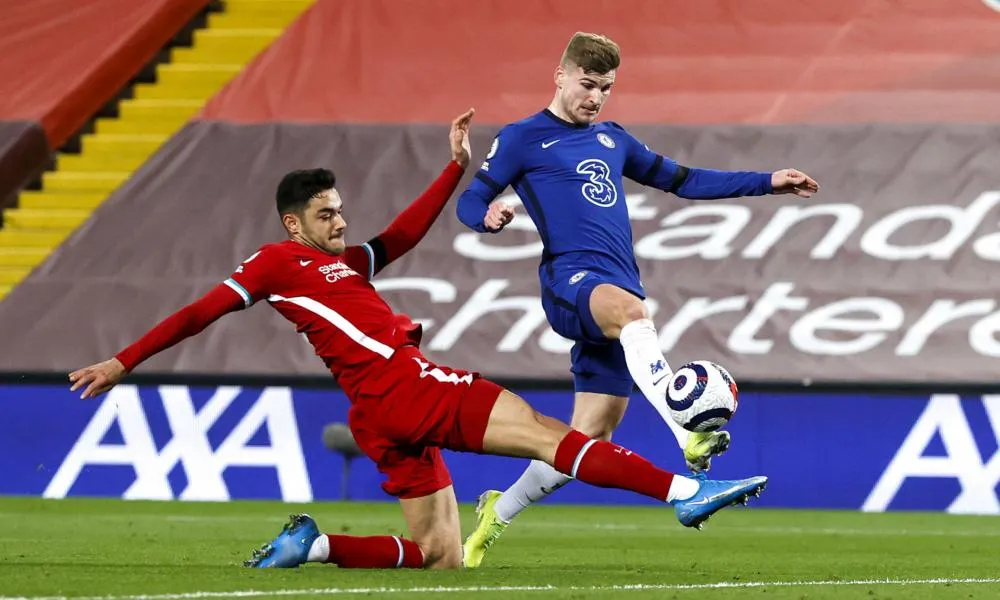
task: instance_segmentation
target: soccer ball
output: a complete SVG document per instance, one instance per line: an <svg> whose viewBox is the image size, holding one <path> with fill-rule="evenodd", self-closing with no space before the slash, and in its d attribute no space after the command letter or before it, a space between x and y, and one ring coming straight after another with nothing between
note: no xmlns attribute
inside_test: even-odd
<svg viewBox="0 0 1000 600"><path fill-rule="evenodd" d="M707 360L697 360L683 365L671 376L668 387L666 400L672 416L675 421L687 430L698 432L714 431L726 425L736 411L738 404L738 389L733 377L722 367Z"/></svg>

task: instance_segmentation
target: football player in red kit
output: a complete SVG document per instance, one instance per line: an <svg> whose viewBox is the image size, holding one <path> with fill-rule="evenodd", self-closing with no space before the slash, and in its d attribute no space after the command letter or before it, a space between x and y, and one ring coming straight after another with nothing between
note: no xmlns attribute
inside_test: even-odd
<svg viewBox="0 0 1000 600"><path fill-rule="evenodd" d="M255 552L247 567L294 567L312 560L357 568L425 567L454 568L462 566L462 546L456 497L440 449L528 458L547 462L557 470L594 485L626 489L672 504L681 523L695 528L716 511L760 493L767 481L763 476L737 481L696 480L669 473L616 444L591 439L556 420L537 413L523 399L474 373L433 364L419 352L421 328L404 315L394 313L369 282L381 269L413 248L428 231L459 183L470 158L469 131L472 109L454 120L449 133L452 159L432 185L377 236L358 246L346 246L343 204L332 172L322 169L290 172L277 188L277 210L290 239L265 246L244 261L231 276L200 299L171 315L114 358L70 373L71 389L88 399L109 390L142 361L200 331L224 315L265 300L306 336L350 399L349 424L357 442L386 478L382 489L399 500L412 537L324 535L309 515L295 515L273 541Z"/></svg>

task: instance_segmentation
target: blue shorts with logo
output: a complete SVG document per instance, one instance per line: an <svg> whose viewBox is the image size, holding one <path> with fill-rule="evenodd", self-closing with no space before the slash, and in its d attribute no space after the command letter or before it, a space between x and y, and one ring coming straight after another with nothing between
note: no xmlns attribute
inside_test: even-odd
<svg viewBox="0 0 1000 600"><path fill-rule="evenodd" d="M576 342L571 351L571 371L574 376L574 387L576 392L589 392L628 397L633 392L634 382L626 363L623 349L619 341L606 338L597 324L590 310L590 298L593 291L600 284L607 283L628 289L626 283L590 270L577 268L557 269L549 265L543 267L541 273L542 304L550 325L557 334Z"/></svg>

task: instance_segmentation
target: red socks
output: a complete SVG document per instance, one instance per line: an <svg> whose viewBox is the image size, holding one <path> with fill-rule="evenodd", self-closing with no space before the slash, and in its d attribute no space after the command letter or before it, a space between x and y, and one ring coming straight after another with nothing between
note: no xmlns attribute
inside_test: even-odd
<svg viewBox="0 0 1000 600"><path fill-rule="evenodd" d="M423 564L423 553L414 541L395 536L378 536L364 537L340 535L326 535L329 541L329 557L326 562L335 564L342 568L421 568Z"/></svg>
<svg viewBox="0 0 1000 600"><path fill-rule="evenodd" d="M610 442L590 439L579 431L572 430L563 439L557 449L554 462L554 466L558 471L595 486L630 490L661 501L666 500L674 475L660 469L645 459L629 450Z"/></svg>
<svg viewBox="0 0 1000 600"><path fill-rule="evenodd" d="M557 470L591 485L629 490L662 501L666 500L674 475L658 468L637 454L613 443L591 439L577 430L572 430L563 439L557 449L554 464ZM422 552L416 542L396 536L379 536L363 537L340 535L325 535L329 543L329 556L325 562L333 563L342 568L422 568L424 560Z"/></svg>

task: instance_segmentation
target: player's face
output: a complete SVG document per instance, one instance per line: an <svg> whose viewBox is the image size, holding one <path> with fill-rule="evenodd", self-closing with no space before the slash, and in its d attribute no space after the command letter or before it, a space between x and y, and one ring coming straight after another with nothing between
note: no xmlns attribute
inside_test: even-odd
<svg viewBox="0 0 1000 600"><path fill-rule="evenodd" d="M343 253L346 249L345 236L346 223L342 214L342 199L334 188L313 197L304 210L301 221L300 235L311 245L323 251L334 255Z"/></svg>
<svg viewBox="0 0 1000 600"><path fill-rule="evenodd" d="M612 70L605 74L587 73L580 66L572 65L558 67L556 74L559 101L565 114L575 123L582 124L590 124L596 120L602 107L608 99L615 80L616 72Z"/></svg>

